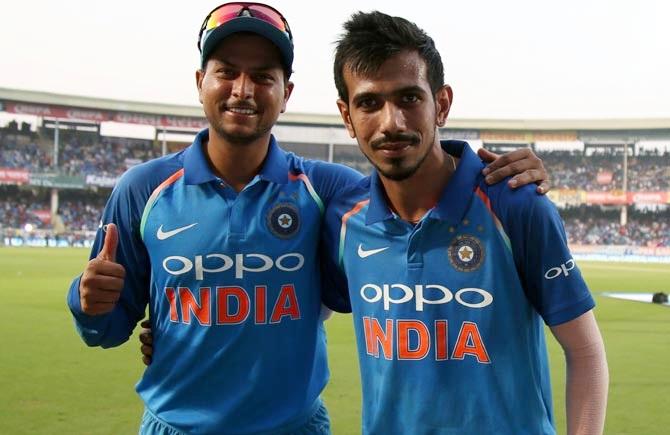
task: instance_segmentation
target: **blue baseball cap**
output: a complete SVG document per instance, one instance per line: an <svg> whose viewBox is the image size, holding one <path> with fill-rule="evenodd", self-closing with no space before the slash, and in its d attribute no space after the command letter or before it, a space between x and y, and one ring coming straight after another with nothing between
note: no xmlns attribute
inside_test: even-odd
<svg viewBox="0 0 670 435"><path fill-rule="evenodd" d="M248 32L257 34L269 40L279 49L282 65L288 78L292 72L292 64L294 56L292 36L288 23L281 13L270 6L261 3L239 2L233 2L220 5L207 15L201 27L198 42L198 47L201 53L201 66L204 67L208 58L222 40L233 33Z"/></svg>

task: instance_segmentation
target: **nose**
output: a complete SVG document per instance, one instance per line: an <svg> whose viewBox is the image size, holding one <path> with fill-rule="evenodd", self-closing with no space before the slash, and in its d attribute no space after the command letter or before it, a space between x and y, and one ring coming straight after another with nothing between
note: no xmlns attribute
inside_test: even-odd
<svg viewBox="0 0 670 435"><path fill-rule="evenodd" d="M232 91L233 96L241 100L251 99L254 94L254 84L252 79L246 74L242 72L234 81Z"/></svg>
<svg viewBox="0 0 670 435"><path fill-rule="evenodd" d="M396 133L401 133L407 131L406 119L404 111L396 105L388 101L384 106L381 112L381 123L380 128L382 133L386 135Z"/></svg>

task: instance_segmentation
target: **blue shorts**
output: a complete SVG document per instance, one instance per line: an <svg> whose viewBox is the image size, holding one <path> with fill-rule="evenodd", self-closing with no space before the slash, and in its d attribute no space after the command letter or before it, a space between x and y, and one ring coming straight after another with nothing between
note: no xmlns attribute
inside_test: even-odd
<svg viewBox="0 0 670 435"><path fill-rule="evenodd" d="M317 409L310 419L301 427L286 432L268 433L266 435L331 435L329 415L323 402L319 398ZM188 435L180 431L159 419L155 415L145 408L141 423L139 430L139 435Z"/></svg>

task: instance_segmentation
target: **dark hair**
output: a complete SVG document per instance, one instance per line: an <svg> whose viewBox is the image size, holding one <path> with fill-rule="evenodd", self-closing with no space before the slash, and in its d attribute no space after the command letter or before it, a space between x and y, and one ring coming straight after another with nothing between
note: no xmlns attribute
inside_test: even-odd
<svg viewBox="0 0 670 435"><path fill-rule="evenodd" d="M384 62L394 55L404 50L418 51L419 56L426 62L428 79L433 95L444 85L444 72L441 57L435 46L433 39L415 24L401 17L395 17L376 11L371 12L356 12L344 25L345 31L336 43L334 66L334 75L335 83L339 96L343 101L348 102L348 91L343 76L345 67L349 68L353 73L365 75L374 74Z"/></svg>

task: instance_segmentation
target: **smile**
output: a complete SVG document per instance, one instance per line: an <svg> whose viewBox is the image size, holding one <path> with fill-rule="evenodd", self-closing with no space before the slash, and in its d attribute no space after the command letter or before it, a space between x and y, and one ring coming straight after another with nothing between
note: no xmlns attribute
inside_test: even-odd
<svg viewBox="0 0 670 435"><path fill-rule="evenodd" d="M384 156L388 158L394 158L399 157L405 154L411 147L413 143L407 142L392 142L388 143L385 143L378 147L377 147L376 151L380 152Z"/></svg>
<svg viewBox="0 0 670 435"><path fill-rule="evenodd" d="M409 142L387 142L378 147L377 149L383 151L397 151L405 149L411 146L413 144Z"/></svg>
<svg viewBox="0 0 670 435"><path fill-rule="evenodd" d="M258 113L256 110L248 108L230 107L226 107L226 111L242 115L254 115Z"/></svg>

